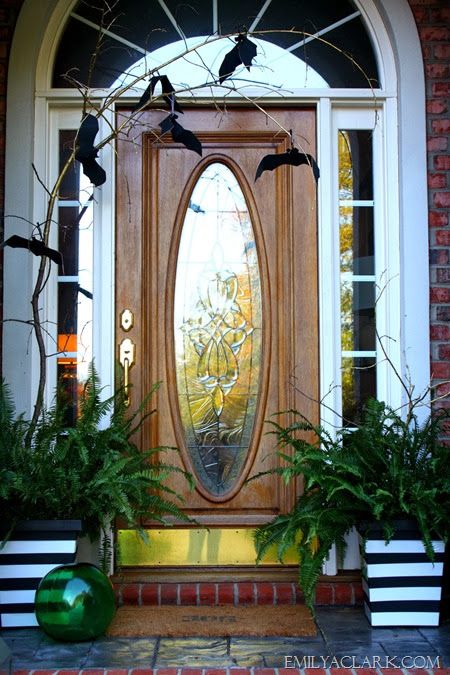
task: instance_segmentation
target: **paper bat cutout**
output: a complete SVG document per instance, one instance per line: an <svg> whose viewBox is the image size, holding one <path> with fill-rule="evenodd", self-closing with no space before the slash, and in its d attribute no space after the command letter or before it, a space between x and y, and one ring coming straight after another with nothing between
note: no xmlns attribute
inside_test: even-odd
<svg viewBox="0 0 450 675"><path fill-rule="evenodd" d="M258 165L255 178L255 182L265 170L273 170L282 165L288 165L299 166L303 164L308 164L312 169L314 177L317 183L320 173L319 168L314 158L308 154L299 152L298 148L292 147L284 153L272 154L264 156Z"/></svg>
<svg viewBox="0 0 450 675"><path fill-rule="evenodd" d="M98 119L89 113L83 120L80 126L77 137L77 150L74 158L81 163L83 168L83 172L91 181L95 187L102 185L106 180L106 174L103 168L97 162L95 158L98 156L98 151L94 146L95 137L99 129Z"/></svg>
<svg viewBox="0 0 450 675"><path fill-rule="evenodd" d="M0 247L8 246L15 248L22 248L30 251L37 256L46 256L58 265L63 265L63 258L60 252L54 249L47 247L42 241L32 237L29 239L17 235L13 235L6 240Z"/></svg>
<svg viewBox="0 0 450 675"><path fill-rule="evenodd" d="M176 120L178 116L174 114L171 114L163 119L159 125L163 134L170 131L175 142L180 142L188 149L195 151L201 156L202 154L202 145L194 133L189 130L184 129Z"/></svg>
<svg viewBox="0 0 450 675"><path fill-rule="evenodd" d="M155 76L151 77L150 82L137 104L134 106L133 111L144 108L145 106L150 100L154 92L155 87L159 80L161 84L163 97L165 101L173 113L174 110L180 113L184 113L176 100L173 87L166 75L161 76Z"/></svg>
<svg viewBox="0 0 450 675"><path fill-rule="evenodd" d="M219 70L219 82L221 83L226 79L231 76L237 67L242 64L249 70L251 65L252 59L257 55L257 48L256 44L252 42L243 34L239 34L235 39L237 44L233 47L231 51L226 54Z"/></svg>

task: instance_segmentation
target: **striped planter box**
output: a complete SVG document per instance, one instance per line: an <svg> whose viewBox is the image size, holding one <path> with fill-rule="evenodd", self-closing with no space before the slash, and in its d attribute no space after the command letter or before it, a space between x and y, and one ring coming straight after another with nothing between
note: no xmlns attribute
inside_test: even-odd
<svg viewBox="0 0 450 675"><path fill-rule="evenodd" d="M38 626L34 611L34 603L35 593L41 579L56 566L75 562L77 537L81 530L81 520L32 520L19 523L4 547L0 549L0 628Z"/></svg>
<svg viewBox="0 0 450 675"><path fill-rule="evenodd" d="M374 527L364 534L365 540L360 536L362 559L362 578L365 613L372 626L438 626L442 585L443 566L445 545L442 541L433 541L435 556L434 563L430 561L425 551L420 534L413 522L401 520L397 525L396 533L390 542L386 545L381 527Z"/></svg>

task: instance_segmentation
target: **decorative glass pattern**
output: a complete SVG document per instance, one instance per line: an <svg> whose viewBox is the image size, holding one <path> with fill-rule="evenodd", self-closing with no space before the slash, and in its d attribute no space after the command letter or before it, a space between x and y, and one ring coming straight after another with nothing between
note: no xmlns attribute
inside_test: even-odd
<svg viewBox="0 0 450 675"><path fill-rule="evenodd" d="M246 200L233 172L222 163L212 163L202 173L193 190L183 225L177 263L174 306L174 329L177 391L186 447L201 485L212 495L220 496L229 492L239 479L250 447L259 391L262 346L261 285L256 243Z"/></svg>

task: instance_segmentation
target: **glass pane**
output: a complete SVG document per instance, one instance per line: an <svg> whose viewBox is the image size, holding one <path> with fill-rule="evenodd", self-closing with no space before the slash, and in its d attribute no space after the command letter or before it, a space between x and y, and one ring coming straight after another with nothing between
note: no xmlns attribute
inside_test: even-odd
<svg viewBox="0 0 450 675"><path fill-rule="evenodd" d="M342 383L343 405L343 422L345 426L357 426L364 403L369 397L373 396L376 389L376 357L355 358L345 357L342 360Z"/></svg>
<svg viewBox="0 0 450 675"><path fill-rule="evenodd" d="M79 194L80 166L78 162L73 162L64 176L60 187L59 196L60 200L78 200ZM61 130L59 133L59 143L60 147L59 158L59 169L62 169L73 150L76 135L76 131L72 130Z"/></svg>
<svg viewBox="0 0 450 675"><path fill-rule="evenodd" d="M79 230L78 221L79 207L61 206L59 210L58 218L59 222L59 244L58 249L63 258L63 264L59 268L59 275L68 276L73 276L78 274L78 250Z"/></svg>
<svg viewBox="0 0 450 675"><path fill-rule="evenodd" d="M339 135L339 200L373 200L373 171L372 130L340 130Z"/></svg>
<svg viewBox="0 0 450 675"><path fill-rule="evenodd" d="M355 275L374 275L374 248L373 225L373 207L358 207L350 206L340 206L339 212L340 220L340 254L341 272L349 272Z"/></svg>
<svg viewBox="0 0 450 675"><path fill-rule="evenodd" d="M343 351L374 351L376 346L375 331L375 288L373 282L354 282L348 281L341 284L341 339Z"/></svg>
<svg viewBox="0 0 450 675"><path fill-rule="evenodd" d="M255 237L246 201L236 178L230 169L220 162L209 165L201 175L193 190L183 225L177 264L174 306L174 328L177 384L180 412L186 443L199 481L212 495L219 496L230 491L240 476L250 446L259 390L262 346L261 323L262 317L260 276Z"/></svg>

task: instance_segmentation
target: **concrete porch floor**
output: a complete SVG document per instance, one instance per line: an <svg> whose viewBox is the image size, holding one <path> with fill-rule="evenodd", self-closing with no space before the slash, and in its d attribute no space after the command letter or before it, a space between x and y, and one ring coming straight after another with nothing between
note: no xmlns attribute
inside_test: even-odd
<svg viewBox="0 0 450 675"><path fill-rule="evenodd" d="M316 637L288 638L112 638L103 637L93 641L78 643L59 643L48 637L39 629L5 629L0 632L12 653L12 672L22 675L33 672L37 675L74 675L78 672L93 675L151 675L270 675L292 675L306 669L307 675L333 672L358 674L424 672L450 672L450 622L436 628L371 628L361 607L318 607L316 616L318 631Z"/></svg>

